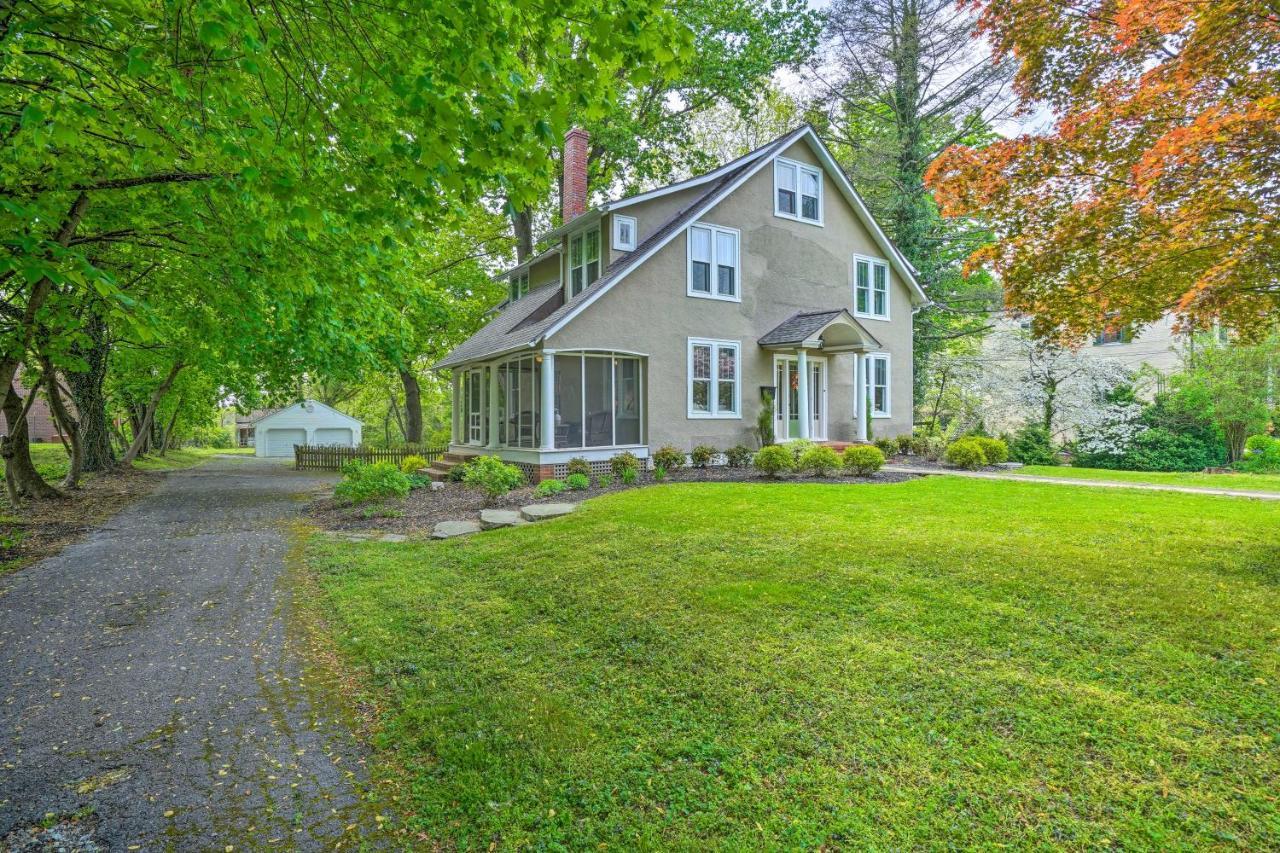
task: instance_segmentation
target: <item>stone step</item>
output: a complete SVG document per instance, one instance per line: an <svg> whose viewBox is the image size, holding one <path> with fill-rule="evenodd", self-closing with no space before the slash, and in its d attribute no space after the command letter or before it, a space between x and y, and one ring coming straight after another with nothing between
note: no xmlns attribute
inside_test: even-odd
<svg viewBox="0 0 1280 853"><path fill-rule="evenodd" d="M446 539L469 535L480 532L481 527L479 522L471 520L459 520L457 521L443 521L436 524L431 534L431 539Z"/></svg>
<svg viewBox="0 0 1280 853"><path fill-rule="evenodd" d="M569 514L575 510L577 505L572 503L546 503L528 505L521 508L520 513L526 521L539 521Z"/></svg>

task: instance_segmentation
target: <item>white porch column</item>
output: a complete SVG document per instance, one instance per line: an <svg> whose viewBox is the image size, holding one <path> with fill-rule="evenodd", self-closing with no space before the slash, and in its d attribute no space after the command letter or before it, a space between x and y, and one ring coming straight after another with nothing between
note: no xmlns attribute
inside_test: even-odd
<svg viewBox="0 0 1280 853"><path fill-rule="evenodd" d="M496 364L489 367L488 400L488 436L487 449L498 449L499 423L498 413L499 408L498 368Z"/></svg>
<svg viewBox="0 0 1280 853"><path fill-rule="evenodd" d="M857 409L858 441L868 442L868 423L865 379L866 375L866 362L865 357L854 353L854 364L855 404Z"/></svg>
<svg viewBox="0 0 1280 853"><path fill-rule="evenodd" d="M461 407L460 388L461 384L459 371L455 368L452 372L451 381L451 444L459 444L459 426Z"/></svg>
<svg viewBox="0 0 1280 853"><path fill-rule="evenodd" d="M555 434L555 410L554 391L555 357L553 352L544 352L541 373L540 415L541 431L541 450L546 451L554 450Z"/></svg>
<svg viewBox="0 0 1280 853"><path fill-rule="evenodd" d="M810 406L809 372L806 351L800 347L797 351L798 392L799 426L801 439L810 439L812 414Z"/></svg>

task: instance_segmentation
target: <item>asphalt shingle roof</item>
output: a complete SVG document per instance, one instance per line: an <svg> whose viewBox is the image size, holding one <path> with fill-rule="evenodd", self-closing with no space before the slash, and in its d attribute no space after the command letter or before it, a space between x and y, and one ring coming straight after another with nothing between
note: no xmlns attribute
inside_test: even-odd
<svg viewBox="0 0 1280 853"><path fill-rule="evenodd" d="M849 315L846 309L800 312L793 315L761 337L757 342L762 346L780 346L797 345L814 337L833 321L843 316L849 317L849 321L863 334L878 346L878 341L859 323Z"/></svg>

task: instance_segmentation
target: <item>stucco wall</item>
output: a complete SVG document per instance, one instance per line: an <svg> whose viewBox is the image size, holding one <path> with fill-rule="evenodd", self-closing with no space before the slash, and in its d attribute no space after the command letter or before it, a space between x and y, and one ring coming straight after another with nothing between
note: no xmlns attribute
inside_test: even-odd
<svg viewBox="0 0 1280 853"><path fill-rule="evenodd" d="M702 442L723 446L753 442L755 418L761 406L759 387L773 384L773 354L756 345L762 335L798 311L852 308L852 258L855 253L879 258L883 255L827 174L824 178L824 226L777 218L773 212L773 169L769 164L703 216L701 221L740 229L741 303L691 297L686 294L687 237L679 235L546 342L550 349L619 348L649 355L647 406L649 446L668 444L687 449ZM687 412L687 350L689 337L742 341L742 413L735 419L692 419ZM872 435L883 436L909 432L912 424L911 327L912 306L907 286L891 271L890 320L859 320L881 343L891 362L891 418L872 420ZM855 435L852 355L834 356L829 365L828 438L845 440ZM817 165L817 159L803 140L784 152L785 157ZM656 202L643 203L627 211L641 218L640 240L647 236L645 207Z"/></svg>

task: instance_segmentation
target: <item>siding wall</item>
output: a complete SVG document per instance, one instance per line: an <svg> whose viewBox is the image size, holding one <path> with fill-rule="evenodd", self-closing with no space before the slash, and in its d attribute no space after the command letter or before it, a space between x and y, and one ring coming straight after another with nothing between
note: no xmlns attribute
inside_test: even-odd
<svg viewBox="0 0 1280 853"><path fill-rule="evenodd" d="M255 455L260 457L267 456L268 431L275 429L305 429L308 444L313 443L316 429L341 428L348 428L352 429L353 443L358 446L362 440L362 425L357 421L317 403L313 412L307 412L299 403L266 418L255 424Z"/></svg>

